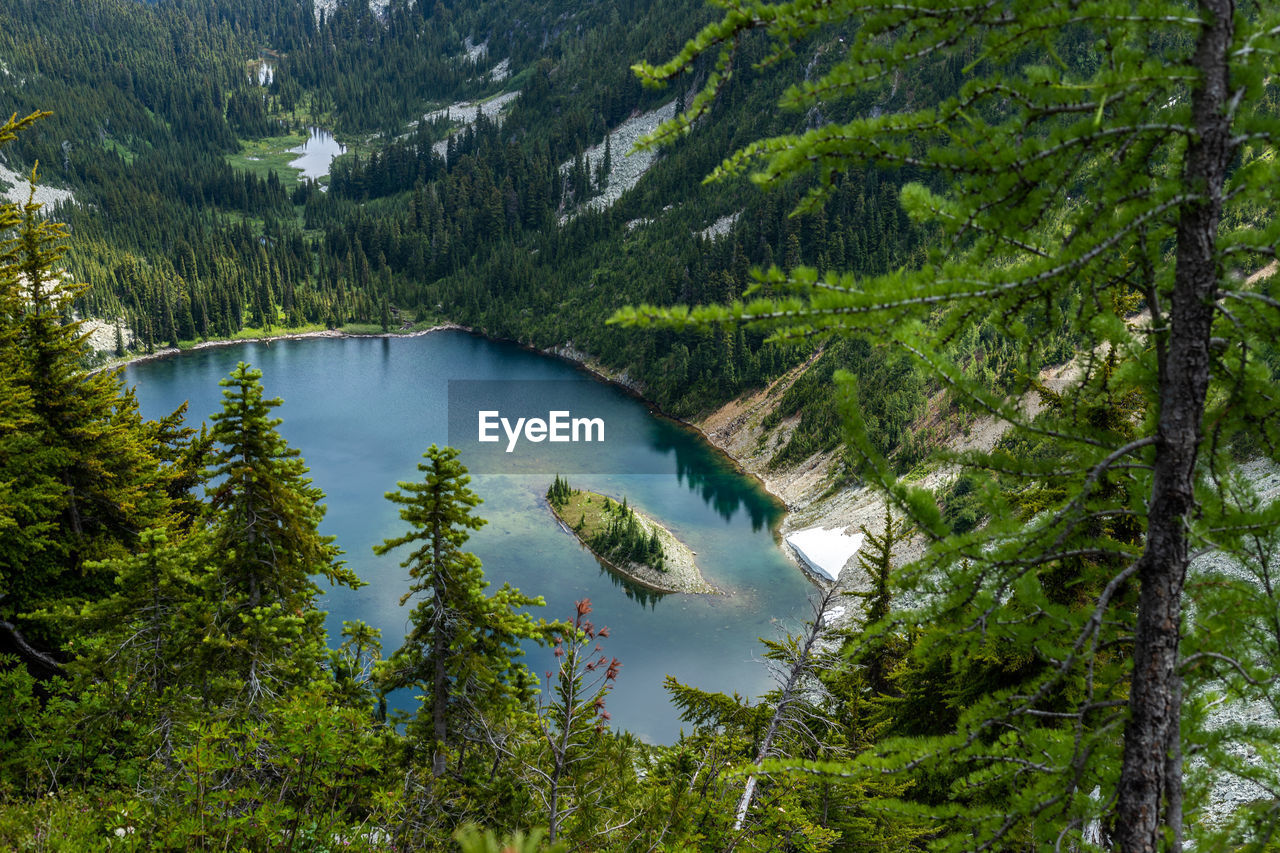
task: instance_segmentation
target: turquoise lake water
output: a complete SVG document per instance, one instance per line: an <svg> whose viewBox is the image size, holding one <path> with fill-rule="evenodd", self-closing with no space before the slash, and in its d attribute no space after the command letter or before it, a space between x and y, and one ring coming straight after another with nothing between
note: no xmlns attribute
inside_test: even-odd
<svg viewBox="0 0 1280 853"><path fill-rule="evenodd" d="M615 724L653 742L672 742L682 725L661 684L666 674L702 688L756 696L771 688L757 639L798 629L809 614L807 601L814 588L780 552L773 533L782 511L775 501L692 430L652 413L644 402L557 359L453 330L410 338L321 338L208 348L129 366L124 373L147 417L157 417L190 400L189 421L193 426L221 407L220 381L243 359L263 371L267 396L283 397L281 433L305 458L329 508L321 530L336 536L350 566L369 584L359 590L328 589L319 604L328 611L330 637L338 636L342 620L361 619L382 630L384 651L389 654L403 641L408 608L398 606L408 580L397 556L375 557L371 546L404 530L396 508L382 496L399 481L417 479L416 465L428 445L447 443L449 380L518 380L573 391L573 409L603 416L612 434L628 436L627 450L614 470L568 473L573 485L621 497L664 524L695 551L702 574L727 596L655 595L621 581L556 524L542 497L553 476L550 470L529 474L476 473L470 486L484 499L476 513L490 522L473 535L467 547L480 557L493 590L506 581L547 601L534 615L570 619L576 599L591 598L596 624L611 628L604 650L624 663L608 705ZM532 648L524 661L540 675L553 665L550 650ZM521 447L523 452L551 451L546 444ZM412 696L393 703L412 706Z"/></svg>

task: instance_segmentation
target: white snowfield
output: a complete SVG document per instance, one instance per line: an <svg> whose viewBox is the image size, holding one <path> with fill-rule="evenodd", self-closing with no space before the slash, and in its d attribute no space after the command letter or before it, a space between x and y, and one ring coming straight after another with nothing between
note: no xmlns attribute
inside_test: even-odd
<svg viewBox="0 0 1280 853"><path fill-rule="evenodd" d="M837 581L846 564L857 552L863 543L864 537L863 533L845 534L842 528L830 528L815 527L786 535L785 540L808 567L822 577L833 582Z"/></svg>

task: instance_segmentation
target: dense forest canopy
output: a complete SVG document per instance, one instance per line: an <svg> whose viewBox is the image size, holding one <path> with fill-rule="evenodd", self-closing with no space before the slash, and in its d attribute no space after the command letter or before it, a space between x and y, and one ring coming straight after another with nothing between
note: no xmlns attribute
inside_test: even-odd
<svg viewBox="0 0 1280 853"><path fill-rule="evenodd" d="M1276 276L1252 274L1275 255L1276 13L1222 2L902 4L854 0L733 3L725 17L693 0L435 0L11 0L0 14L0 142L10 186L0 228L0 846L93 849L500 849L489 829L518 849L1181 849L1184 833L1202 849L1274 849L1280 804L1276 725L1214 723L1222 702L1276 710L1280 631L1273 579L1277 512L1230 470L1243 459L1276 459ZM224 382L224 410L200 433L174 414L149 422L106 360L204 340L293 329L409 330L445 320L540 348L567 346L631 377L665 411L689 417L795 372L762 424L794 426L768 455L779 470L841 447L836 488L876 485L892 507L858 557L867 580L851 630L824 633L822 611L798 635L761 638L780 687L764 698L723 695L671 680L666 687L689 727L675 744L649 745L609 726L608 692L624 674L586 600L572 613L539 614L538 590L490 589L466 539L484 521L457 452L435 446L394 493L406 529L378 549L408 548L410 632L384 659L379 632L357 621L328 638L316 599L323 583L361 584L319 525L324 509L298 449L284 443L259 373L243 363ZM991 454L943 455L939 410L1000 415L1014 425ZM321 181L300 179L286 153L314 125L335 133L348 149ZM1264 795L1207 819L1206 791L1215 773L1248 777ZM641 177L619 130L644 125L662 145ZM905 568L894 559L909 520L935 544L925 560ZM1185 572L1191 555L1211 549L1234 556L1236 572ZM38 179L71 195L41 209L21 185L38 162ZM79 331L85 318L116 327L114 349L94 352ZM964 465L937 497L915 486L924 471ZM556 669L529 671L518 649L546 645ZM419 708L389 715L388 690L414 688ZM651 544L621 526L613 533L637 554ZM1041 381L1048 366L1068 371L1065 386Z"/></svg>

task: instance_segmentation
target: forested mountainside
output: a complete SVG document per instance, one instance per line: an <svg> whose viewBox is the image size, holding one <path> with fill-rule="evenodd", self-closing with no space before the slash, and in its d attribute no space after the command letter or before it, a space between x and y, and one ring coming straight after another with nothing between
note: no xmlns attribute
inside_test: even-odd
<svg viewBox="0 0 1280 853"><path fill-rule="evenodd" d="M0 7L0 107L6 193L0 228L0 844L21 849L500 849L511 849L1183 849L1274 849L1278 813L1276 507L1234 468L1276 462L1276 250L1276 12L1226 3L1010 2L977 7L851 0L733 3L724 11L685 1L565 3L530 0L13 0ZM392 654L362 622L326 638L317 582L359 585L320 526L323 497L280 434L256 372L244 364L223 382L225 406L206 432L185 426L182 412L148 422L114 373L85 371L112 357L284 329L406 330L443 322L590 359L674 415L696 416L785 376L757 422L769 470L827 455L841 467L833 489L861 481L885 496L885 520L866 533L851 628L834 630L822 618L842 589L824 589L817 619L798 636L762 638L781 685L763 698L666 685L689 727L676 744L650 745L610 727L606 698L622 671L586 600L562 623L534 617L538 590L487 590L479 560L464 550L477 501L455 450L431 447L415 480L390 495L408 528L380 548L409 547L411 631ZM320 180L301 179L285 154L313 125L335 133L348 150ZM994 448L934 452L974 412L1009 427ZM114 352L91 352L76 317L116 327ZM552 648L558 667L540 678L517 659L530 642ZM420 698L416 713L388 715L386 693L408 687ZM23 181L37 163L50 205L29 207ZM909 568L894 559L908 534L930 546ZM1224 777L1247 779L1249 793L1223 806ZM633 141L656 128L668 144L632 156Z"/></svg>
<svg viewBox="0 0 1280 853"><path fill-rule="evenodd" d="M357 3L311 13L290 3L162 3L144 8L122 2L58 3L11 7L2 55L11 75L4 110L54 112L8 148L10 167L23 174L38 160L43 181L75 190L75 201L58 211L75 235L69 270L92 287L76 302L78 314L119 322L124 343L138 351L258 329L370 326L382 329L445 319L544 348L568 343L643 384L647 397L685 417L782 373L812 350L764 345L762 334L708 332L637 335L605 328L598 320L627 304L721 301L745 292L750 268L774 263L879 273L921 256L923 235L906 218L895 198L911 170L868 170L843 177L832 203L808 217L787 216L807 187L802 183L764 195L743 184L705 188L700 182L728 151L754 135L790 131L840 116L778 112L781 78L747 73L728 90L703 130L661 156L635 189L613 204L603 151L578 159L630 117L681 102L705 72L668 91L645 90L628 67L634 58L672 54L704 12L697 3L440 6L392 3L376 13ZM334 163L328 192L235 154L242 142L315 123L335 129L354 151ZM958 64L833 110L889 110L954 89ZM520 92L501 117L485 118L437 145L459 121L421 120L435 107L500 92ZM883 404L889 450L923 397ZM877 368L884 354L840 351L824 356L826 367ZM785 66L796 74L815 74L837 35ZM987 336L983 358L994 374L1009 368L1001 343ZM807 425L791 459L835 439ZM262 88L246 64L266 55L275 66L270 87ZM826 403L805 417L835 423L834 407ZM629 141L608 154L615 165L624 161ZM764 43L743 47L746 68ZM510 77L485 74L504 62Z"/></svg>

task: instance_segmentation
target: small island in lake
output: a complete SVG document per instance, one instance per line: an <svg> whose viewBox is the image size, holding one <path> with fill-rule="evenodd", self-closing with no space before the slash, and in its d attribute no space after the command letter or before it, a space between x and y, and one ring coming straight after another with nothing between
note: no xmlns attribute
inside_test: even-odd
<svg viewBox="0 0 1280 853"><path fill-rule="evenodd" d="M620 502L600 493L572 488L567 481L557 475L546 495L550 507L564 528L574 534L610 569L640 585L659 592L715 594L721 592L703 579L694 561L694 553L661 524L630 507L625 498Z"/></svg>

